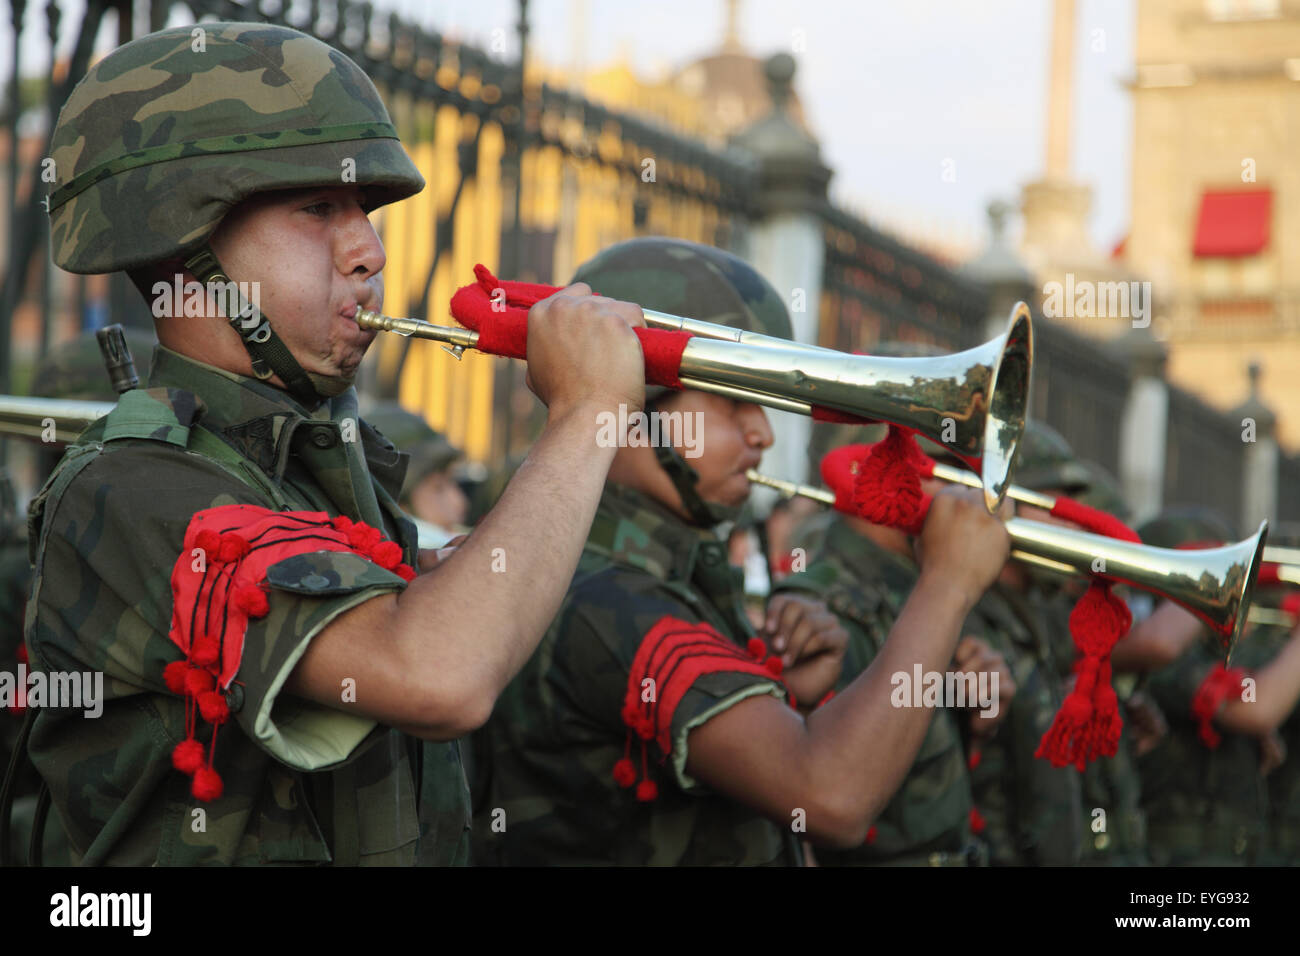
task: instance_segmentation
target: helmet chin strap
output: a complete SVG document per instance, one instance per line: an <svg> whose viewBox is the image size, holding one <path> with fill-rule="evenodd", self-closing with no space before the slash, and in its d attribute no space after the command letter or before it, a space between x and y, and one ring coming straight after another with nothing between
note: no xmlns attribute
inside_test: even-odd
<svg viewBox="0 0 1300 956"><path fill-rule="evenodd" d="M184 267L205 286L220 283L224 291L225 313L232 327L239 335L250 357L254 375L260 380L266 381L277 374L290 392L301 404L313 409L326 398L340 394L352 385L351 381L306 372L272 328L269 319L252 304L245 301L217 259L209 244L205 243L197 252L186 260Z"/></svg>
<svg viewBox="0 0 1300 956"><path fill-rule="evenodd" d="M744 506L729 506L704 500L696 488L700 476L673 447L660 443L654 449L657 460L669 477L677 491L693 523L702 527L712 528L727 522L736 522Z"/></svg>

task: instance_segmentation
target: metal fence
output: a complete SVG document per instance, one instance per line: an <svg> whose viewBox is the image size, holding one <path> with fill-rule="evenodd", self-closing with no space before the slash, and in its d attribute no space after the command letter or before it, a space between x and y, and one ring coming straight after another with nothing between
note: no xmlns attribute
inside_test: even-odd
<svg viewBox="0 0 1300 956"><path fill-rule="evenodd" d="M355 0L137 0L151 26L216 19L278 22L318 37L353 58L376 82L410 155L430 185L418 196L375 213L374 220L387 252L385 312L445 321L450 294L480 260L506 276L556 283L567 281L576 266L604 246L640 234L669 234L746 253L748 233L762 214L759 178L742 150L718 151L639 116L608 108L527 73L527 3L520 2L520 60L507 62ZM148 325L147 313L123 277L72 277L51 267L39 169L58 108L89 65L95 36L115 17L119 43L133 37L132 0L88 0L82 21L70 24L55 0L45 3L43 21L20 0L10 0L24 31L42 31L50 48L71 46L72 55L43 78L15 82L23 63L15 62L6 117L11 144L25 109L46 119L11 152L7 192L6 271L0 300L0 392L24 387L36 360L50 344L111 321ZM825 243L819 338L822 345L867 352L881 340L903 340L949 349L968 348L985 339L990 290L829 203L819 211ZM420 410L476 463L500 463L527 447L540 421L518 364L470 353L460 364L431 343L382 335L363 369L363 389ZM1129 387L1124 359L1062 327L1040 322L1031 409L1066 435L1081 455L1118 470L1118 427ZM1171 391L1166 500L1219 505L1240 500L1240 436L1214 412L1189 395ZM1288 459L1281 464L1281 514L1300 520L1300 464Z"/></svg>

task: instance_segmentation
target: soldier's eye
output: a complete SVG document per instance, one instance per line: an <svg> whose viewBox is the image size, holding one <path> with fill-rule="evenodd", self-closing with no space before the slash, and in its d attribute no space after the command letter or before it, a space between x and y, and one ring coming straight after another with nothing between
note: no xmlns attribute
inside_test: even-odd
<svg viewBox="0 0 1300 956"><path fill-rule="evenodd" d="M314 215L321 216L327 215L332 209L331 203L322 201L315 203L304 208L304 210Z"/></svg>

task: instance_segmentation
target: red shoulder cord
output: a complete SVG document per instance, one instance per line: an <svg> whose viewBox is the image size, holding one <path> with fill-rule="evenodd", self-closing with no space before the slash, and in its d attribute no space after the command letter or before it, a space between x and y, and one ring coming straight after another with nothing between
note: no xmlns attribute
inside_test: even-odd
<svg viewBox="0 0 1300 956"><path fill-rule="evenodd" d="M1122 724L1111 680L1110 652L1133 623L1126 604L1112 592L1112 583L1095 578L1070 615L1070 632L1080 656L1075 665L1076 682L1034 754L1050 761L1054 767L1073 765L1081 772L1096 757L1116 754ZM874 523L897 528L913 535L919 534L932 499L921 491L919 479L932 475L935 462L919 450L910 431L891 424L887 436L874 446L852 445L834 450L822 460L822 476L827 485L836 491L836 508ZM1060 495L1050 513L1094 533L1136 542L1139 536L1115 517Z"/></svg>
<svg viewBox="0 0 1300 956"><path fill-rule="evenodd" d="M163 677L168 689L186 699L185 738L172 750L173 767L193 777L192 794L202 802L220 798L224 784L212 765L218 728L231 717L225 694L239 669L249 620L267 615L270 606L265 585L267 568L290 557L317 551L352 551L409 581L416 573L402 561L402 549L396 542L385 540L380 530L342 516L331 518L325 512L277 512L251 505L228 505L197 512L188 525L181 554L172 571L173 614L169 637L186 656L165 666ZM196 737L198 719L214 725L207 753Z"/></svg>

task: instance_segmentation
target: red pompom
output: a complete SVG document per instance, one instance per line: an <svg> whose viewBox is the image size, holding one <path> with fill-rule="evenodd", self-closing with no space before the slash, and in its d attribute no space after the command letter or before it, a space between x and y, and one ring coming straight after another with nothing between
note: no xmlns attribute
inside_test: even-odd
<svg viewBox="0 0 1300 956"><path fill-rule="evenodd" d="M783 671L783 662L781 658L775 655L768 658L763 665L766 670L774 676L779 676Z"/></svg>
<svg viewBox="0 0 1300 956"><path fill-rule="evenodd" d="M266 593L259 587L255 585L241 585L234 591L233 602L235 607L252 617L261 617L269 612L269 603Z"/></svg>
<svg viewBox="0 0 1300 956"><path fill-rule="evenodd" d="M192 775L202 766L204 759L204 747L195 739L186 739L178 744L172 751L172 762L174 767L181 772Z"/></svg>
<svg viewBox="0 0 1300 956"><path fill-rule="evenodd" d="M195 663L205 667L213 665L218 661L220 654L220 642L217 637L205 634L198 637L191 646L191 653Z"/></svg>
<svg viewBox="0 0 1300 956"><path fill-rule="evenodd" d="M218 561L221 544L221 536L209 528L198 533L195 539L195 546L205 552L206 559L210 561Z"/></svg>
<svg viewBox="0 0 1300 956"><path fill-rule="evenodd" d="M226 722L231 714L224 695L218 691L204 692L198 696L198 703L200 712L204 720L215 725L220 725Z"/></svg>
<svg viewBox="0 0 1300 956"><path fill-rule="evenodd" d="M973 770L977 768L980 764L982 759L982 751L978 750L973 750L968 757L968 769Z"/></svg>
<svg viewBox="0 0 1300 956"><path fill-rule="evenodd" d="M371 559L381 567L387 570L391 570L401 563L402 551L401 546L392 541L382 541L372 550Z"/></svg>
<svg viewBox="0 0 1300 956"><path fill-rule="evenodd" d="M377 546L382 539L382 533L377 529L361 523L356 523L346 533L349 545L355 550L367 554Z"/></svg>
<svg viewBox="0 0 1300 956"><path fill-rule="evenodd" d="M625 788L632 786L636 781L637 774L635 766L631 760L627 758L621 758L615 765L613 769L613 777L618 786Z"/></svg>
<svg viewBox="0 0 1300 956"><path fill-rule="evenodd" d="M871 825L868 830L864 842L865 845L870 845L875 842L877 835L877 826Z"/></svg>
<svg viewBox="0 0 1300 956"><path fill-rule="evenodd" d="M166 685L171 692L178 695L184 695L186 687L186 677L191 668L189 663L185 661L174 661L165 666L163 673L163 678Z"/></svg>
<svg viewBox="0 0 1300 956"><path fill-rule="evenodd" d="M223 790L223 782L219 774L210 767L202 766L195 772L191 790L195 798L201 801L207 802L215 800L221 797Z"/></svg>
<svg viewBox="0 0 1300 956"><path fill-rule="evenodd" d="M655 729L654 722L647 716L638 716L634 726L634 730L640 738L647 741L653 738L655 734Z"/></svg>
<svg viewBox="0 0 1300 956"><path fill-rule="evenodd" d="M340 515L333 518L330 523L335 530L346 534L351 528L353 524L351 519L344 515Z"/></svg>
<svg viewBox="0 0 1300 956"><path fill-rule="evenodd" d="M234 532L220 535L219 561L230 562L238 560L248 554L250 547L249 541Z"/></svg>
<svg viewBox="0 0 1300 956"><path fill-rule="evenodd" d="M655 800L658 795L658 788L653 780L643 780L637 785L636 792L636 799L641 802L650 802Z"/></svg>
<svg viewBox="0 0 1300 956"><path fill-rule="evenodd" d="M761 660L767 652L766 646L761 639L755 637L748 640L746 647L747 653L757 660Z"/></svg>
<svg viewBox="0 0 1300 956"><path fill-rule="evenodd" d="M188 696L197 697L201 694L212 690L215 685L215 680L212 674L201 668L191 667L184 676L184 691Z"/></svg>
<svg viewBox="0 0 1300 956"><path fill-rule="evenodd" d="M625 725L631 728L635 729L640 713L640 708L635 703L625 703L620 712L621 718Z"/></svg>
<svg viewBox="0 0 1300 956"><path fill-rule="evenodd" d="M972 833L977 835L984 831L986 827L986 821L976 808L972 807L969 814L970 828Z"/></svg>
<svg viewBox="0 0 1300 956"><path fill-rule="evenodd" d="M29 654L25 643L20 643L17 648L16 653L16 658L19 663L29 663Z"/></svg>
<svg viewBox="0 0 1300 956"><path fill-rule="evenodd" d="M393 571L405 581L409 582L415 578L417 574L410 566L403 563L398 565Z"/></svg>

